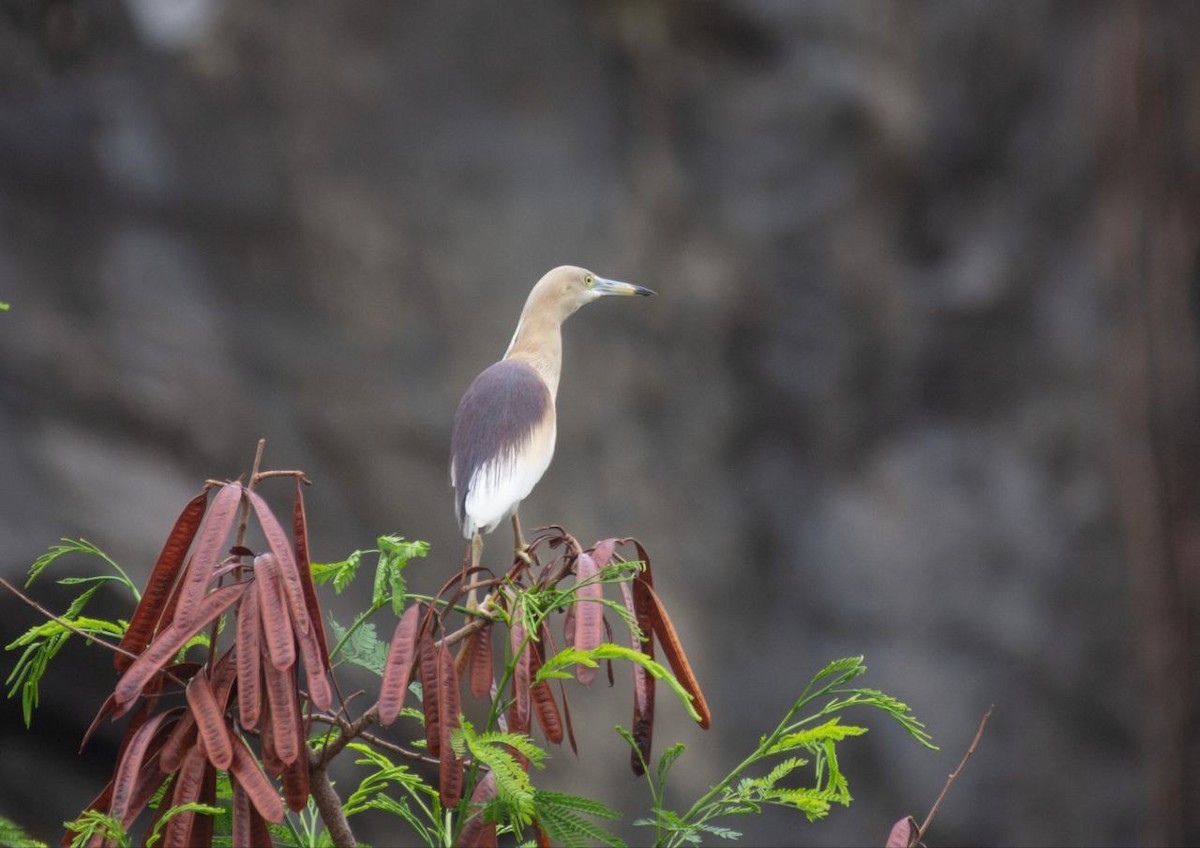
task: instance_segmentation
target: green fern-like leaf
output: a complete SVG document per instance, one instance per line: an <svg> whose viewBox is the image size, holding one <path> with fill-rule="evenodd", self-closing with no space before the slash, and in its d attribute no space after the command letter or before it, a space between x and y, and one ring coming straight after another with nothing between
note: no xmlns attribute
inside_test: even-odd
<svg viewBox="0 0 1200 848"><path fill-rule="evenodd" d="M93 543L83 538L75 539L63 537L60 543L52 546L31 564L25 586L30 586L47 568L65 555L78 554L100 559L115 575L84 577L69 577L61 579L59 583L66 585L90 582L117 581L129 589L135 601L140 601L141 593L119 564Z"/></svg>
<svg viewBox="0 0 1200 848"><path fill-rule="evenodd" d="M176 816L188 812L213 816L218 816L224 812L223 808L199 803L188 803L182 805L170 807L158 819L146 840L146 848L153 848L162 837L167 823Z"/></svg>
<svg viewBox="0 0 1200 848"><path fill-rule="evenodd" d="M75 834L70 843L70 848L83 848L91 842L94 836L99 836L111 841L121 848L130 848L131 840L120 821L113 817L95 810L85 810L76 820L64 822L64 827Z"/></svg>
<svg viewBox="0 0 1200 848"><path fill-rule="evenodd" d="M678 758L683 754L686 749L685 745L681 743L677 743L666 750L665 750L659 759L657 767L657 775L660 786L665 784L668 775L671 768Z"/></svg>
<svg viewBox="0 0 1200 848"><path fill-rule="evenodd" d="M332 582L336 593L341 594L357 575L357 571L361 564L364 552L360 550L355 550L343 561L332 563L310 563L313 581L318 584L326 584Z"/></svg>
<svg viewBox="0 0 1200 848"><path fill-rule="evenodd" d="M376 633L374 624L370 622L362 622L350 632L347 639L347 629L341 626L331 615L329 620L335 642L342 646L338 656L343 660L371 671L377 675L382 676L388 651L388 644L379 639Z"/></svg>
<svg viewBox="0 0 1200 848"><path fill-rule="evenodd" d="M768 749L767 753L772 754L795 750L801 748L809 750L828 741L840 741L848 737L861 735L867 732L867 728L850 725L842 725L836 717L818 726L783 735L777 742Z"/></svg>
<svg viewBox="0 0 1200 848"><path fill-rule="evenodd" d="M9 848L46 848L46 844L27 835L20 826L8 819L0 816L0 844Z"/></svg>
<svg viewBox="0 0 1200 848"><path fill-rule="evenodd" d="M581 847L597 842L617 848L624 846L623 840L591 821L584 816L611 818L619 818L619 813L596 801L560 793L536 791L533 798L534 814L540 824L552 840L570 848Z"/></svg>
<svg viewBox="0 0 1200 848"><path fill-rule="evenodd" d="M19 690L22 698L23 717L27 728L31 725L32 715L39 702L39 685L47 670L49 663L75 632L62 622L68 622L83 632L98 636L121 637L126 629L122 624L81 616L82 610L100 587L95 584L75 599L61 617L62 621L52 619L35 625L5 647L6 651L25 648L5 683L12 685L6 697L13 698Z"/></svg>
<svg viewBox="0 0 1200 848"><path fill-rule="evenodd" d="M425 541L408 540L396 535L384 535L377 538L379 556L376 568L372 599L372 607L379 607L390 595L394 613L398 617L403 613L406 588L403 571L409 560L415 558L426 557L430 545Z"/></svg>
<svg viewBox="0 0 1200 848"><path fill-rule="evenodd" d="M538 681L557 677L562 678L571 676L566 670L569 666L582 665L589 667L597 667L600 661L613 659L629 661L642 666L654 677L665 682L675 693L693 719L699 721L699 715L692 704L692 697L669 670L641 652L624 646L611 643L603 643L593 649L584 651L573 647L565 647L552 657L548 658L539 671L536 677Z"/></svg>
<svg viewBox="0 0 1200 848"><path fill-rule="evenodd" d="M534 813L533 802L534 791L528 772L508 749L512 748L527 758L533 766L540 768L546 753L524 734L505 732L491 732L477 735L470 722L464 720L461 727L452 734L453 743L460 754L465 747L478 763L491 771L495 780L497 798L503 806L508 818L522 825L528 825Z"/></svg>

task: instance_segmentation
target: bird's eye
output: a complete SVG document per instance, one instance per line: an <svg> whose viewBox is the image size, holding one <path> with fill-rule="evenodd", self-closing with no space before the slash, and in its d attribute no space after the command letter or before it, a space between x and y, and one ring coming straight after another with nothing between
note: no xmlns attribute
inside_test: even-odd
<svg viewBox="0 0 1200 848"><path fill-rule="evenodd" d="M584 278L584 282L585 286L590 287L594 286L595 279L593 275L587 274Z"/></svg>

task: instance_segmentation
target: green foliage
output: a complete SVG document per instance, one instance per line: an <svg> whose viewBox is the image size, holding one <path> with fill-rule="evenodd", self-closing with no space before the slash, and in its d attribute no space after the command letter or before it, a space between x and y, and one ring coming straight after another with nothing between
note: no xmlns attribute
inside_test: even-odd
<svg viewBox="0 0 1200 848"><path fill-rule="evenodd" d="M608 643L603 643L592 650L580 650L573 647L566 647L547 659L539 671L536 679L541 680L558 677L567 679L572 675L564 669L570 666L581 665L596 668L601 660L625 660L642 666L654 677L665 682L675 693L693 720L699 720L699 716L692 704L692 697L669 670L643 653L624 646Z"/></svg>
<svg viewBox="0 0 1200 848"><path fill-rule="evenodd" d="M35 625L5 647L5 651L24 650L5 683L11 686L6 696L13 699L20 690L24 721L27 728L31 726L33 711L39 703L39 685L47 670L49 663L75 632L66 624L72 625L80 631L99 636L121 637L126 627L122 624L82 616L81 611L98 589L99 585L94 585L73 601L59 621L51 619Z"/></svg>
<svg viewBox="0 0 1200 848"><path fill-rule="evenodd" d="M347 747L361 755L356 764L374 768L344 802L344 812L348 817L374 809L398 816L410 825L426 845L446 845L451 844L437 789L427 783L407 766L394 764L388 757L365 744L351 741ZM386 790L393 786L402 793L396 798Z"/></svg>
<svg viewBox="0 0 1200 848"><path fill-rule="evenodd" d="M625 844L621 839L592 822L587 817L614 819L620 818L621 814L601 803L583 797L548 791L536 791L533 796L533 812L552 842L573 848L599 843L619 848Z"/></svg>
<svg viewBox="0 0 1200 848"><path fill-rule="evenodd" d="M341 594L355 578L365 556L371 553L378 554L373 587L372 607L378 607L390 599L397 617L402 613L406 587L402 572L410 559L426 557L429 550L429 543L418 540L407 540L397 535L390 534L377 537L377 548L370 550L355 550L346 559L333 563L310 563L313 580L318 584L332 583L336 593Z"/></svg>
<svg viewBox="0 0 1200 848"><path fill-rule="evenodd" d="M30 586L43 572L63 556L77 554L98 558L116 573L112 575L98 575L86 577L67 577L56 581L62 585L69 585L115 581L128 588L136 601L140 600L141 593L122 568L110 557L94 544L83 538L74 539L63 537L60 543L52 546L35 560L29 569L26 587Z"/></svg>
<svg viewBox="0 0 1200 848"><path fill-rule="evenodd" d="M89 844L95 836L109 840L119 848L130 848L131 840L121 822L113 817L95 810L85 810L78 818L72 821L64 822L64 827L75 834L69 844L71 848L83 848Z"/></svg>
<svg viewBox="0 0 1200 848"><path fill-rule="evenodd" d="M0 302L0 311L8 311L10 308L10 304L6 302Z"/></svg>
<svg viewBox="0 0 1200 848"><path fill-rule="evenodd" d="M90 635L120 638L124 633L128 623L81 616L82 610L104 582L115 582L128 588L135 600L140 600L140 593L123 569L97 546L85 539L63 538L35 560L28 570L26 588L65 555L79 554L99 559L115 573L83 577L67 576L55 581L61 585L90 585L87 589L72 602L59 621L51 619L31 627L23 634L5 646L5 651L24 650L5 682L10 688L6 696L13 699L20 690L25 726L31 727L33 709L39 704L39 685L47 670L49 662L62 648L74 632L68 624L77 630Z"/></svg>
<svg viewBox="0 0 1200 848"><path fill-rule="evenodd" d="M662 753L654 776L646 769L654 816L634 823L655 828L655 846L699 845L706 834L732 840L740 837L740 833L712 823L716 818L759 813L769 805L801 812L810 822L825 817L834 803L848 806L851 801L848 781L838 765L837 745L845 739L867 733L866 727L843 724L836 714L855 705L876 708L898 722L921 744L935 749L927 732L902 701L868 688L840 688L867 671L860 656L835 661L817 673L777 727L760 740L756 750L682 814L664 807L665 784L671 767L683 751L678 744ZM799 786L784 783L806 765L812 767L811 785ZM783 757L759 777L746 776L751 769L773 757ZM818 699L833 696L808 716L795 717ZM617 729L636 753L637 749L631 734L622 727Z"/></svg>
<svg viewBox="0 0 1200 848"><path fill-rule="evenodd" d="M524 734L495 731L477 735L469 721L464 720L452 738L460 755L468 751L477 764L490 770L495 777L497 798L503 807L504 818L520 825L528 825L534 813L534 790L528 773L505 745L525 756L534 767L541 768L546 753Z"/></svg>
<svg viewBox="0 0 1200 848"><path fill-rule="evenodd" d="M225 812L225 808L198 803L190 803L168 808L156 822L147 837L145 843L146 848L153 848L164 835L164 831L169 821L178 815L189 812L213 816L219 816Z"/></svg>
<svg viewBox="0 0 1200 848"><path fill-rule="evenodd" d="M330 621L336 643L330 652L330 659L336 664L344 661L363 667L381 676L389 644L379 639L368 619L389 602L398 617L403 611L407 597L404 570L411 559L425 557L430 549L427 541L407 540L397 535L384 535L377 538L378 549L353 551L346 559L336 563L311 565L314 581L319 584L332 583L338 595L357 577L365 554L378 553L370 606L357 616L349 627L343 627L330 617Z"/></svg>
<svg viewBox="0 0 1200 848"><path fill-rule="evenodd" d="M725 821L774 807L796 811L812 822L851 802L849 783L839 764L839 745L868 731L867 727L845 722L845 710L860 707L872 708L900 723L922 746L934 747L928 734L905 703L877 690L850 685L867 670L860 656L834 661L816 674L774 730L760 738L754 751L684 811L665 804L671 772L686 750L682 743L667 747L654 763L644 763L652 815L632 823L653 829L655 846L697 845L711 839L738 840L743 836ZM621 818L621 813L591 799L539 788L533 783L548 754L526 734L502 731L501 717L509 705L507 694L494 697L479 730L463 717L449 740L467 770L462 800L452 809L443 808L438 789L409 764L394 761L386 751L429 762L423 737L402 747L367 733L347 745L367 773L342 803L348 817L371 813L395 816L409 828L400 839L436 846L453 844L471 815L481 815L519 843L536 824L554 844L622 846L622 840L597 822ZM382 676L389 645L380 639L370 616L389 605L398 615L410 600L403 571L411 559L427 556L428 543L381 535L374 551L355 551L342 562L312 565L314 580L342 592L354 581L367 554L378 554L369 604L347 628L329 617L333 664L352 663ZM28 726L48 664L73 632L66 623L88 635L120 638L127 625L83 616L84 607L104 582L117 582L139 593L119 566L87 540L64 539L32 564L29 583L67 554L99 557L112 573L58 579L64 585L87 584L62 617L33 627L6 647L23 651L7 681L11 698L20 690ZM699 718L688 692L669 669L631 647L607 642L587 651L571 647L548 649L535 681L570 679L575 666L595 668L603 661L634 663L668 686L694 720ZM508 610L520 611L528 641L540 639L543 620L577 602L578 586L527 588L516 581L506 585ZM214 815L214 845L229 846L231 835L229 777L219 772L216 805L191 804L167 811L144 841L152 846L161 838L166 821L187 810ZM325 848L331 840L310 797L308 807L270 828L278 844ZM71 845L83 845L98 835L124 847L132 842L118 821L93 810L66 825L78 833ZM593 580L604 583L629 581L644 565L618 562L605 566ZM505 639L506 654L496 691L507 693L519 655ZM0 844L38 845L0 818ZM471 792L490 773L496 795L481 806L471 803ZM638 627L623 604L603 599L604 606L636 633ZM405 706L400 714L423 724L424 712ZM618 731L639 757L632 733L619 726ZM511 623L503 609L498 609L497 625ZM208 632L202 632L192 642L207 645ZM421 686L414 680L409 688L420 700ZM316 748L322 744L323 731L316 731Z"/></svg>
<svg viewBox="0 0 1200 848"><path fill-rule="evenodd" d="M366 621L356 622L356 626L349 630L341 626L331 615L329 619L332 634L338 646L337 653L343 661L360 666L382 677L389 645L377 637L374 624Z"/></svg>
<svg viewBox="0 0 1200 848"><path fill-rule="evenodd" d="M345 559L334 563L310 563L311 572L314 582L318 585L332 583L336 593L340 595L357 575L357 571L361 564L364 551L356 550Z"/></svg>
<svg viewBox="0 0 1200 848"><path fill-rule="evenodd" d="M27 835L20 826L10 820L0 816L0 845L10 848L47 848L46 844Z"/></svg>

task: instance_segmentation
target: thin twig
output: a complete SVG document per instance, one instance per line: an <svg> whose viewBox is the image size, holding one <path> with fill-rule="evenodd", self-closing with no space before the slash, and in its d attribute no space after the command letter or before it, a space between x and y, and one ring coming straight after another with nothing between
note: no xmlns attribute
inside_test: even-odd
<svg viewBox="0 0 1200 848"><path fill-rule="evenodd" d="M252 481L256 482L267 479L282 477L298 478L304 485L312 485L310 481L301 470L282 470L256 471L252 475Z"/></svg>
<svg viewBox="0 0 1200 848"><path fill-rule="evenodd" d="M406 748L369 732L364 729L367 725L348 721L339 716L314 711L310 716L313 721L350 731L354 738L360 738L372 745L396 754L410 760L436 766L440 764L439 759ZM315 763L328 762L332 755L325 756L326 748L312 752L311 761ZM377 716L372 717L377 721ZM352 740L348 738L347 743Z"/></svg>
<svg viewBox="0 0 1200 848"><path fill-rule="evenodd" d="M138 660L140 655L110 642L95 634L89 633L76 626L69 621L55 614L44 607L25 594L4 578L0 577L0 584L42 615L84 638L116 653L122 654L134 660ZM186 687L187 681L183 680L165 669L161 672L182 687Z"/></svg>
<svg viewBox="0 0 1200 848"><path fill-rule="evenodd" d="M985 727L993 711L994 705L990 705L988 709L982 718L977 731L967 751L957 767L949 776L942 790L924 821L918 830L913 844L918 844L926 833L939 809L942 802L951 786L974 752L979 742Z"/></svg>
<svg viewBox="0 0 1200 848"><path fill-rule="evenodd" d="M312 757L313 767L323 767L352 740L363 735L368 728L378 721L378 701L363 713L358 719L351 721L338 717L316 714L312 717L339 727L339 735L328 742L318 751L313 752ZM460 641L491 622L483 618L475 618L457 630L443 637L434 644L438 647L448 647Z"/></svg>
<svg viewBox="0 0 1200 848"><path fill-rule="evenodd" d="M22 592L5 579L0 576L0 582L5 588L45 617L52 620L71 631L114 652L125 655L135 660L139 658L139 655L117 645L109 642L95 634L89 633L79 628L66 619L60 617L47 609Z"/></svg>

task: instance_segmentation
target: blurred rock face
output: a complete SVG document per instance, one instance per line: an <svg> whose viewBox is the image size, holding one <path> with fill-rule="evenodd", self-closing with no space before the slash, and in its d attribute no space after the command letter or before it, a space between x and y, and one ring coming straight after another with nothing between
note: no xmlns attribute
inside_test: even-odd
<svg viewBox="0 0 1200 848"><path fill-rule="evenodd" d="M603 303L567 323L557 460L521 514L527 524L562 523L582 540L633 533L644 542L717 717L707 737L677 725L695 760L680 790L705 789L785 710L810 674L838 655L866 653L875 685L907 699L944 749L934 756L884 726L851 747L855 807L811 828L811 842L881 842L892 820L927 810L991 702L997 710L978 753L937 819L939 843L1134 842L1144 827L1137 762L1139 689L1106 454L1109 305L1094 268L1096 52L1106 7L826 4L489 4L239 4L196 1L169 17L156 4L25 3L2 36L12 47L0 93L0 301L0 451L0 542L10 576L61 535L85 535L144 577L175 513L204 478L244 473L262 435L271 466L303 468L316 483L308 506L315 559L333 560L391 530L435 544L415 583L431 587L460 562L445 457L454 407L472 376L503 353L529 286L548 268L567 261L659 290L659 299L635 311ZM22 763L44 755L50 727L73 746L108 682L101 668L73 681L64 669L49 682L33 734L18 730L9 704L2 746ZM628 719L614 696L584 754L603 759L584 779L561 754L560 786L640 810L611 724ZM0 811L52 835L104 782L65 756L47 766L64 787L34 819L27 784L0 787ZM760 844L791 844L796 823L771 816L746 828ZM5 642L33 620L5 597Z"/></svg>

